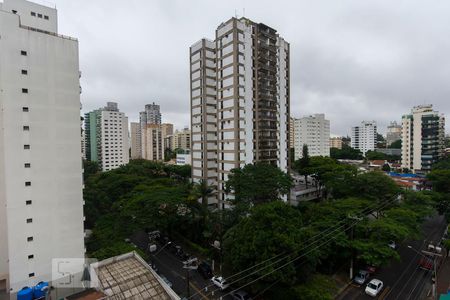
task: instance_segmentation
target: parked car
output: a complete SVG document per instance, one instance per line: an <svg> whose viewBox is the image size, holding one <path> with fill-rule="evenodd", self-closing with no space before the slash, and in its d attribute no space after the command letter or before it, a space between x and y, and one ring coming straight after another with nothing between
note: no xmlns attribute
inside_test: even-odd
<svg viewBox="0 0 450 300"><path fill-rule="evenodd" d="M233 293L232 294L233 299L238 300L252 300L252 299L248 293L242 290L240 290Z"/></svg>
<svg viewBox="0 0 450 300"><path fill-rule="evenodd" d="M396 241L390 241L388 244L388 246L394 250L398 247L397 246L395 242Z"/></svg>
<svg viewBox="0 0 450 300"><path fill-rule="evenodd" d="M356 275L353 280L356 283L360 285L364 284L369 277L370 276L369 272L364 270L360 270Z"/></svg>
<svg viewBox="0 0 450 300"><path fill-rule="evenodd" d="M366 267L366 271L371 275L375 273L377 271L377 267L372 265L367 265Z"/></svg>
<svg viewBox="0 0 450 300"><path fill-rule="evenodd" d="M212 283L216 286L220 288L222 290L224 290L229 287L229 285L228 283L223 277L219 276L215 276L211 278Z"/></svg>
<svg viewBox="0 0 450 300"><path fill-rule="evenodd" d="M422 256L419 261L419 268L426 270L432 270L434 267L434 261L432 256Z"/></svg>
<svg viewBox="0 0 450 300"><path fill-rule="evenodd" d="M211 266L207 263L203 261L198 266L197 270L204 279L209 279L213 277L213 274Z"/></svg>
<svg viewBox="0 0 450 300"><path fill-rule="evenodd" d="M369 295L369 296L376 297L380 292L383 288L383 282L377 279L372 279L367 285L365 289L365 293Z"/></svg>

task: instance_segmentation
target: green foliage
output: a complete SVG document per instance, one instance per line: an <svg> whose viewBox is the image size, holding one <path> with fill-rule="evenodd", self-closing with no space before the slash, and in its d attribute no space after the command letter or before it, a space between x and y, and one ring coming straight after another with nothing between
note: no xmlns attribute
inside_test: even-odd
<svg viewBox="0 0 450 300"><path fill-rule="evenodd" d="M228 231L224 237L223 245L225 262L230 267L233 272L237 272L260 263L276 255L289 254L293 257L298 254L301 248L305 246L302 242L308 234L303 226L302 217L299 211L292 207L280 201L276 201L256 206L252 209L249 216L243 219ZM295 282L296 269L293 263L280 270L276 271L270 275L266 277L266 280L276 280L280 279L282 282L291 283ZM270 266L270 263L266 263L267 269L262 270L247 278L248 282L257 277L272 271L280 264ZM314 255L312 252L307 258L311 260Z"/></svg>
<svg viewBox="0 0 450 300"><path fill-rule="evenodd" d="M254 164L249 164L241 168L232 169L228 177L228 181L226 183L226 189L227 193L233 192L235 196L234 203L260 204L280 199L282 195L288 194L292 185L292 178L275 166L265 163L258 163Z"/></svg>
<svg viewBox="0 0 450 300"><path fill-rule="evenodd" d="M91 253L91 256L99 261L112 257L131 252L131 251L135 251L145 260L149 259L148 258L146 253L132 245L123 241L117 241L103 247L98 250Z"/></svg>
<svg viewBox="0 0 450 300"><path fill-rule="evenodd" d="M370 150L368 151L367 151L365 156L367 160L386 160L388 156L386 154L379 152Z"/></svg>
<svg viewBox="0 0 450 300"><path fill-rule="evenodd" d="M401 149L401 145L402 145L401 139L400 139L396 141L395 141L389 145L389 148L396 149Z"/></svg>
<svg viewBox="0 0 450 300"><path fill-rule="evenodd" d="M381 202L387 200L391 200L395 197L400 193L400 189L394 181L388 176L382 172L374 171L360 174L356 177L350 189L351 195L374 200Z"/></svg>
<svg viewBox="0 0 450 300"><path fill-rule="evenodd" d="M89 179L92 176L96 174L100 171L100 168L98 162L86 160L83 160L83 180L85 181Z"/></svg>
<svg viewBox="0 0 450 300"><path fill-rule="evenodd" d="M351 147L347 145L343 144L341 149L335 148L331 148L330 151L330 157L336 159L346 159L360 160L364 159L362 153L358 150Z"/></svg>
<svg viewBox="0 0 450 300"><path fill-rule="evenodd" d="M303 284L300 285L293 288L296 295L295 299L308 300L332 300L337 292L337 286L335 281L331 277L319 274L315 274Z"/></svg>
<svg viewBox="0 0 450 300"><path fill-rule="evenodd" d="M428 174L427 177L431 182L433 187L433 190L437 192L442 193L450 194L450 169L435 169Z"/></svg>
<svg viewBox="0 0 450 300"><path fill-rule="evenodd" d="M391 166L390 168L389 164L384 164L382 167L382 171L386 172L390 172L391 170Z"/></svg>

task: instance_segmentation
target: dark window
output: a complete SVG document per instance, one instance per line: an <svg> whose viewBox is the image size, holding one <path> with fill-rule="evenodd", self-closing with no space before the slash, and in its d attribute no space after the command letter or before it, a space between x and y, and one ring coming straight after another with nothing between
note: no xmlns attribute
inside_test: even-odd
<svg viewBox="0 0 450 300"><path fill-rule="evenodd" d="M31 164L29 163L25 163L24 166L26 168L30 168L31 166Z"/></svg>
<svg viewBox="0 0 450 300"><path fill-rule="evenodd" d="M26 150L30 149L30 145L26 144L24 146L25 151Z"/></svg>
<svg viewBox="0 0 450 300"><path fill-rule="evenodd" d="M27 56L27 51L21 50L21 55L23 56Z"/></svg>
<svg viewBox="0 0 450 300"><path fill-rule="evenodd" d="M27 107L23 107L23 112L29 112L29 108Z"/></svg>
<svg viewBox="0 0 450 300"><path fill-rule="evenodd" d="M22 88L22 93L28 93L28 89L26 88Z"/></svg>
<svg viewBox="0 0 450 300"><path fill-rule="evenodd" d="M23 69L21 70L21 74L26 75L28 74L28 71Z"/></svg>
<svg viewBox="0 0 450 300"><path fill-rule="evenodd" d="M31 12L31 16L36 16L36 13L35 12Z"/></svg>
<svg viewBox="0 0 450 300"><path fill-rule="evenodd" d="M39 17L37 18L42 18L44 16L41 14L36 15Z"/></svg>
<svg viewBox="0 0 450 300"><path fill-rule="evenodd" d="M44 14L44 19L47 20L49 20L49 16L45 15Z"/></svg>
<svg viewBox="0 0 450 300"><path fill-rule="evenodd" d="M33 273L29 273L29 276L30 278L35 276L35 275L34 271Z"/></svg>
<svg viewBox="0 0 450 300"><path fill-rule="evenodd" d="M29 218L25 221L28 223L32 223L33 219L32 221L32 218Z"/></svg>
<svg viewBox="0 0 450 300"><path fill-rule="evenodd" d="M31 182L30 181L26 181L28 182L25 182L25 186L31 186Z"/></svg>
<svg viewBox="0 0 450 300"><path fill-rule="evenodd" d="M12 13L15 14L18 12L16 10L12 10Z"/></svg>
<svg viewBox="0 0 450 300"><path fill-rule="evenodd" d="M26 200L26 205L31 205L32 204L32 200Z"/></svg>
<svg viewBox="0 0 450 300"><path fill-rule="evenodd" d="M33 237L31 236L32 237L27 237L27 241L29 242L33 241Z"/></svg>
<svg viewBox="0 0 450 300"><path fill-rule="evenodd" d="M25 131L29 131L30 129L30 127L28 126L23 126L23 130Z"/></svg>
<svg viewBox="0 0 450 300"><path fill-rule="evenodd" d="M34 255L28 255L28 259L33 259L34 257Z"/></svg>

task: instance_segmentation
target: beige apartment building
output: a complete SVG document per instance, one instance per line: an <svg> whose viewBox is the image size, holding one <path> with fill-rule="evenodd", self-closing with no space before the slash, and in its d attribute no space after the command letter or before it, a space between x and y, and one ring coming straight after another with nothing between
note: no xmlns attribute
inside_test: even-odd
<svg viewBox="0 0 450 300"><path fill-rule="evenodd" d="M205 180L216 188L217 193L209 202L221 208L227 205L226 200L233 197L225 193L225 183L231 170L252 163L264 161L279 167L284 171L288 171L289 125L289 78L289 44L272 28L262 23L257 23L245 18L231 18L216 29L215 40L202 39L190 47L191 104L192 179L196 181Z"/></svg>

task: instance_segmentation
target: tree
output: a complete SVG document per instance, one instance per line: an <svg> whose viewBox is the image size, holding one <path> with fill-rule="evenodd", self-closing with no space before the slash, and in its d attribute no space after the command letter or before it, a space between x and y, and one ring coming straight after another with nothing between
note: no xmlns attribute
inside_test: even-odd
<svg viewBox="0 0 450 300"><path fill-rule="evenodd" d="M302 150L302 157L298 160L294 162L294 168L300 175L304 175L305 179L305 184L307 188L308 186L308 175L310 175L310 172L308 168L310 165L310 159L308 151L308 146L304 143Z"/></svg>
<svg viewBox="0 0 450 300"><path fill-rule="evenodd" d="M284 195L288 194L292 186L292 178L277 167L270 164L259 162L261 163L250 164L246 165L242 168L236 168L231 170L226 183L226 193L234 193L234 203L246 203L252 205L264 203L280 199Z"/></svg>
<svg viewBox="0 0 450 300"><path fill-rule="evenodd" d="M440 160L434 164L432 166L432 170L450 170L450 157L446 157L446 158Z"/></svg>
<svg viewBox="0 0 450 300"><path fill-rule="evenodd" d="M289 264L285 267L276 271L274 270L281 264L262 263L265 261L277 255L281 256L286 254L285 262L299 254L300 250L306 246L303 242L309 236L309 232L303 225L301 213L296 209L285 203L280 201L276 201L255 206L251 210L249 216L242 219L225 234L223 245L224 257L226 265L230 267L230 272L236 273L261 263L259 270L263 266L267 268L257 271L256 269L254 274L239 283L250 282L257 277L275 271L264 279L270 281L280 280L283 282L292 284L296 279L296 269L294 263ZM311 260L317 259L314 253L311 253L304 259Z"/></svg>
<svg viewBox="0 0 450 300"><path fill-rule="evenodd" d="M391 171L391 166L390 168L389 164L383 164L382 169L382 171L389 172Z"/></svg>
<svg viewBox="0 0 450 300"><path fill-rule="evenodd" d="M214 189L212 186L208 185L207 181L202 179L198 183L194 183L193 185L192 192L192 196L196 199L201 199L201 204L205 209L208 205L208 199L213 193Z"/></svg>
<svg viewBox="0 0 450 300"><path fill-rule="evenodd" d="M402 145L401 139L400 139L398 140L397 140L391 143L391 145L389 145L389 148L396 149L401 149L401 145Z"/></svg>
<svg viewBox="0 0 450 300"><path fill-rule="evenodd" d="M365 156L367 160L387 160L388 156L386 154L379 152L370 150L368 151L367 151Z"/></svg>
<svg viewBox="0 0 450 300"><path fill-rule="evenodd" d="M387 200L393 200L400 194L400 189L394 181L384 173L377 171L372 171L374 172L369 172L358 175L355 179L352 190L352 195L360 197L371 200L375 200L379 203L383 203Z"/></svg>
<svg viewBox="0 0 450 300"><path fill-rule="evenodd" d="M100 172L100 168L98 162L86 160L83 160L83 180L86 181L92 176Z"/></svg>
<svg viewBox="0 0 450 300"><path fill-rule="evenodd" d="M434 191L441 193L448 194L450 194L450 169L436 169L431 171L431 172L427 174L427 179L431 181L432 185Z"/></svg>
<svg viewBox="0 0 450 300"><path fill-rule="evenodd" d="M315 274L303 284L300 285L293 288L296 295L296 299L309 300L330 300L334 299L337 292L338 291L335 280L331 277L319 274Z"/></svg>
<svg viewBox="0 0 450 300"><path fill-rule="evenodd" d="M330 157L336 159L346 159L361 160L364 158L363 157L362 153L358 150L351 147L347 145L343 144L342 149L332 148L330 150Z"/></svg>

